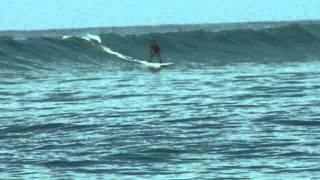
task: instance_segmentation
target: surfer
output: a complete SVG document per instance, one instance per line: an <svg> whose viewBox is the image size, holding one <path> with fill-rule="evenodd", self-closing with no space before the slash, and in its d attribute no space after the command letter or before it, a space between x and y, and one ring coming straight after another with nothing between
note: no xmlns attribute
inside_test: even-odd
<svg viewBox="0 0 320 180"><path fill-rule="evenodd" d="M153 40L151 45L150 48L150 57L149 62L151 62L152 58L156 56L159 58L161 64L162 62L162 60L160 54L160 48L156 41L157 40Z"/></svg>

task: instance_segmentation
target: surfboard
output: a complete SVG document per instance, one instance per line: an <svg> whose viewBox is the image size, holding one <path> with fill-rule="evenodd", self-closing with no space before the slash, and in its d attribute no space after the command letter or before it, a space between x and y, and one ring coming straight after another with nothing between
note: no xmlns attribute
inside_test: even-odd
<svg viewBox="0 0 320 180"><path fill-rule="evenodd" d="M167 67L174 64L175 63L154 63L145 61L137 60L136 62L140 63L150 68L154 68L159 69L157 68Z"/></svg>

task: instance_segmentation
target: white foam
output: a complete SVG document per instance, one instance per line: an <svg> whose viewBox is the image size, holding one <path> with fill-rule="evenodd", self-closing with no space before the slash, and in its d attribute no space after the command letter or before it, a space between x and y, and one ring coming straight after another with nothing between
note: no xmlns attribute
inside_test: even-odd
<svg viewBox="0 0 320 180"><path fill-rule="evenodd" d="M64 36L62 37L63 41L64 39L68 39L72 37L73 36Z"/></svg>
<svg viewBox="0 0 320 180"><path fill-rule="evenodd" d="M81 36L79 37L81 38L90 42L93 42L93 40L96 44L96 42L100 44L102 43L102 41L100 37L101 36L91 34L87 34L83 36ZM66 36L62 36L62 38L63 40L75 37L73 36L65 35ZM75 36L76 37L78 37L80 36Z"/></svg>
<svg viewBox="0 0 320 180"><path fill-rule="evenodd" d="M101 46L104 51L108 53L116 56L122 59L128 60L129 61L133 61L135 62L140 61L129 56L124 55L118 52L114 51L107 47L103 46Z"/></svg>
<svg viewBox="0 0 320 180"><path fill-rule="evenodd" d="M81 38L86 40L92 42L92 40L93 40L99 43L100 45L102 42L102 41L100 37L101 36L89 34L85 34L87 35L81 37Z"/></svg>
<svg viewBox="0 0 320 180"><path fill-rule="evenodd" d="M169 66L175 64L173 63L153 63L141 60L135 59L129 56L124 55L118 52L114 51L107 47L101 45L102 49L106 52L113 55L117 56L119 58L129 61L139 63L152 68L156 68L157 69L165 66Z"/></svg>

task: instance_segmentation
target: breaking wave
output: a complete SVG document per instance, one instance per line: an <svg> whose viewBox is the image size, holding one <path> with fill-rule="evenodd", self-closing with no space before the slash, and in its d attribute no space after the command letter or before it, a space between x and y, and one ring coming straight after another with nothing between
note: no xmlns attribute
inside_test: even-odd
<svg viewBox="0 0 320 180"><path fill-rule="evenodd" d="M203 64L207 65L216 64L223 64L245 62L259 62L263 63L272 62L297 61L303 61L320 58L320 24L316 23L291 23L283 25L269 26L262 28L236 28L228 29L210 30L203 28L185 31L181 30L161 32L150 32L138 33L124 34L113 32L101 32L94 35L84 30L76 34L69 35L68 30L57 36L38 36L22 38L17 38L14 36L0 36L0 69L22 70L43 69L54 69L62 67L75 67L89 65L107 66L114 67L132 66L135 63L128 61L122 61L128 59L148 59L149 54L149 44L152 39L156 39L160 45L162 50L162 55L166 61L172 62L186 66L193 64Z"/></svg>

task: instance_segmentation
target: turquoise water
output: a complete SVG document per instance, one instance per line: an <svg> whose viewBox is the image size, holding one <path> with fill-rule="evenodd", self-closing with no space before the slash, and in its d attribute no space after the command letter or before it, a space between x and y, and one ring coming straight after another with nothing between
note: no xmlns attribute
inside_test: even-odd
<svg viewBox="0 0 320 180"><path fill-rule="evenodd" d="M255 63L232 63L221 66L200 66L196 68L180 67L179 62L173 67L154 72L138 65L132 68L117 70L102 65L94 68L57 70L11 71L2 71L0 83L0 177L4 179L121 179L210 179L214 178L293 179L320 178L319 152L320 148L320 122L319 99L320 87L319 83L320 65L317 61L272 63L267 64Z"/></svg>

